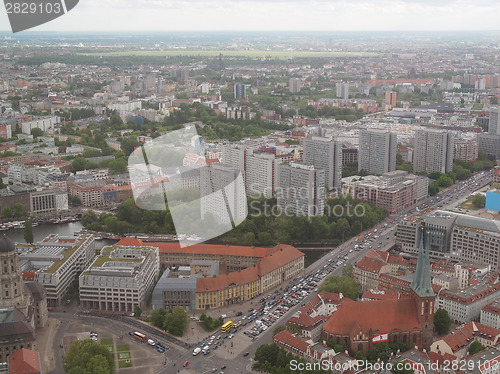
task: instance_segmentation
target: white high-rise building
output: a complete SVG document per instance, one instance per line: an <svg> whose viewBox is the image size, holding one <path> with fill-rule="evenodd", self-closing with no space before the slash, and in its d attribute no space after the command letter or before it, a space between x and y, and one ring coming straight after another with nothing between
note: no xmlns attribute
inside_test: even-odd
<svg viewBox="0 0 500 374"><path fill-rule="evenodd" d="M359 143L358 170L364 170L371 174L382 174L396 170L396 167L397 135L385 130L374 130L363 130L360 132Z"/></svg>
<svg viewBox="0 0 500 374"><path fill-rule="evenodd" d="M247 212L247 205L244 182L241 176L242 172L238 169L225 164L212 164L208 166L200 169L201 214L204 219L207 213L212 215L216 222L220 224L228 225L240 220L241 217L245 217Z"/></svg>
<svg viewBox="0 0 500 374"><path fill-rule="evenodd" d="M490 109L488 132L492 134L500 135L500 109L499 107L495 107Z"/></svg>
<svg viewBox="0 0 500 374"><path fill-rule="evenodd" d="M275 155L267 153L255 153L254 150L238 145L224 145L222 153L222 162L227 165L231 166L241 171L245 181L246 193L248 196L263 195L267 198L272 197L278 185L278 167L281 162Z"/></svg>
<svg viewBox="0 0 500 374"><path fill-rule="evenodd" d="M308 165L312 165L317 169L324 169L326 173L326 186L331 190L335 188L339 190L342 176L342 144L330 138L319 137L315 136L309 136L304 139L304 152L303 156L304 164Z"/></svg>
<svg viewBox="0 0 500 374"><path fill-rule="evenodd" d="M292 163L279 165L279 189L277 192L277 204L283 214L293 214L299 216L305 215L310 216L320 216L324 214L325 187L325 171L322 169L316 169L311 165L306 165Z"/></svg>
<svg viewBox="0 0 500 374"><path fill-rule="evenodd" d="M429 173L436 172L446 173L452 171L453 166L454 146L454 140L451 132L431 129L427 129L425 130L419 130L415 132L415 146L413 156L413 171L416 173L424 171Z"/></svg>

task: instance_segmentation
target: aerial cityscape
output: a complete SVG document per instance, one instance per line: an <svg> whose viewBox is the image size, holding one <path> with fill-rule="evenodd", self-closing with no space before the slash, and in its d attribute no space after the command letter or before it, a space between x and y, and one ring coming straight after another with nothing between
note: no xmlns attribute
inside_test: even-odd
<svg viewBox="0 0 500 374"><path fill-rule="evenodd" d="M304 9L304 25L292 30L283 19L263 31L254 27L200 31L177 20L166 30L151 28L156 16L138 9L137 18L150 14L152 24L137 32L126 32L113 26L134 7L127 4L110 16L109 28L70 26L80 5L53 24L21 32L0 30L0 373L103 374L299 373L500 374L500 33L492 28L490 13L470 31L422 27L369 31L363 27L330 29L321 26L327 17L298 4L294 12ZM416 10L415 23L431 16L429 3ZM85 15L98 5L90 0L80 11ZM361 15L370 11L366 4L355 1ZM182 13L174 1L169 20ZM340 2L333 2L325 13L343 8ZM210 16L209 3L195 1ZM226 13L241 9L234 1ZM319 31L310 31L317 15ZM277 5L264 4L262 12Z"/></svg>

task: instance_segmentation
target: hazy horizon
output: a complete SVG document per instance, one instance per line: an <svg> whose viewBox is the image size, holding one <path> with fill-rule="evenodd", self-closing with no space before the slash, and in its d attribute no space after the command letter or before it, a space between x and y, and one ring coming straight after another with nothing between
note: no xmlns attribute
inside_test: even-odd
<svg viewBox="0 0 500 374"><path fill-rule="evenodd" d="M479 0L472 2L460 0L443 0L438 3L428 0L353 0L348 2L335 0L297 1L274 1L252 0L248 1L226 0L219 1L209 0L180 1L144 0L81 0L77 6L65 15L43 25L37 27L32 31L115 31L120 32L155 31L288 31L393 31L499 31L498 18L500 11L500 2L492 0ZM6 10L0 13L0 30L10 31Z"/></svg>

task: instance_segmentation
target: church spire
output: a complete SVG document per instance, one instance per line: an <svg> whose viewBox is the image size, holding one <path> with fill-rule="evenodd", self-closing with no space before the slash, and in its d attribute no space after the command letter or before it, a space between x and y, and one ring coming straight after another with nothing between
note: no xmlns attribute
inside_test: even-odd
<svg viewBox="0 0 500 374"><path fill-rule="evenodd" d="M412 290L420 297L431 297L435 296L434 292L431 285L430 264L429 256L430 246L430 241L429 232L425 230L424 224L422 221L420 231L419 251L417 265L414 279L411 285Z"/></svg>

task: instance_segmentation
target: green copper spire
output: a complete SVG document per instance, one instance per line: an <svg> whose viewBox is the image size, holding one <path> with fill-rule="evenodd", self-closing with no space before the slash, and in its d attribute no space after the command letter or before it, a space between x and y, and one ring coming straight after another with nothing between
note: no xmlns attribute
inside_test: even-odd
<svg viewBox="0 0 500 374"><path fill-rule="evenodd" d="M435 296L434 292L431 286L430 263L429 257L430 243L429 232L425 232L424 222L421 223L420 231L419 252L415 275L415 277L411 285L412 290L420 297L431 297Z"/></svg>

